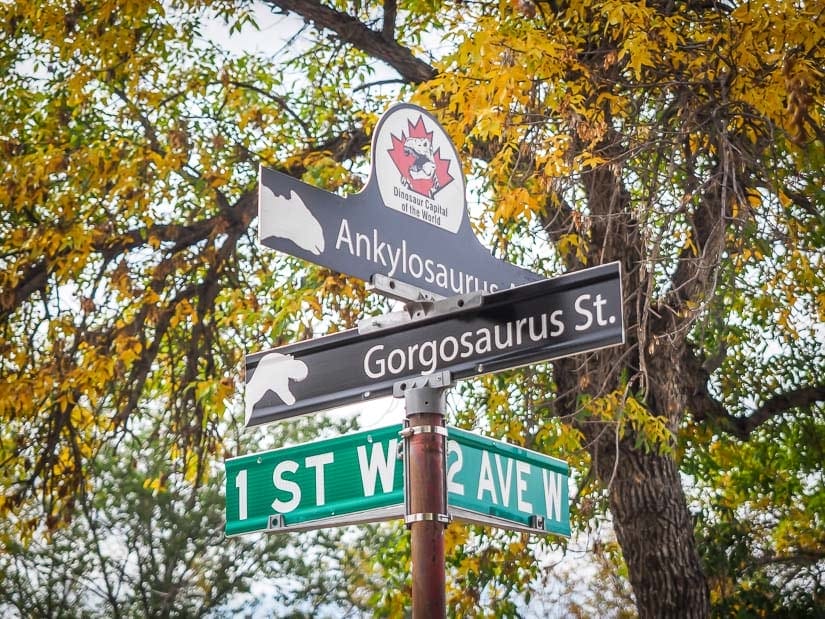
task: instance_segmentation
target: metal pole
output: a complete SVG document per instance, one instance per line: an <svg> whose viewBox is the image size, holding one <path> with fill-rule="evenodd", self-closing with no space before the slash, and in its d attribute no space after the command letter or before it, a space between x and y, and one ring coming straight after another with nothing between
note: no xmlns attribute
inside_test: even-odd
<svg viewBox="0 0 825 619"><path fill-rule="evenodd" d="M405 396L406 426L402 433L405 439L406 513L405 520L411 532L412 586L412 619L446 618L446 601L444 529L449 520L446 496L446 428L444 420L446 393L450 380L449 372L421 378L396 386L396 394Z"/></svg>

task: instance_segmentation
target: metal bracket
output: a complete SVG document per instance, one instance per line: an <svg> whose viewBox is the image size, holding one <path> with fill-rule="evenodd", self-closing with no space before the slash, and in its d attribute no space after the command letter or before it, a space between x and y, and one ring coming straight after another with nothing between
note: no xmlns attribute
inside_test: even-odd
<svg viewBox="0 0 825 619"><path fill-rule="evenodd" d="M445 437L447 436L447 429L445 426L423 425L421 426L407 427L398 432L401 437L405 438L420 434L438 434Z"/></svg>
<svg viewBox="0 0 825 619"><path fill-rule="evenodd" d="M410 317L405 311L397 311L377 316L373 316L361 318L357 323L357 327L359 334L365 334L380 331L407 324L411 322Z"/></svg>
<svg viewBox="0 0 825 619"><path fill-rule="evenodd" d="M273 514L269 516L268 530L283 529L286 525L283 514Z"/></svg>
<svg viewBox="0 0 825 619"><path fill-rule="evenodd" d="M376 292L388 297L406 302L425 301L432 301L441 298L441 296L382 274L373 274L367 286L367 290Z"/></svg>
<svg viewBox="0 0 825 619"><path fill-rule="evenodd" d="M545 517L538 515L531 515L529 522L529 526L534 529L545 531Z"/></svg>
<svg viewBox="0 0 825 619"><path fill-rule="evenodd" d="M393 385L393 397L398 398L405 397L409 391L416 389L428 387L429 388L438 389L448 387L452 384L451 374L449 370L445 370L440 372L418 376L398 382Z"/></svg>
<svg viewBox="0 0 825 619"><path fill-rule="evenodd" d="M362 334L371 333L411 323L431 317L454 313L460 311L480 307L483 303L483 292L473 292L446 298L414 300L406 303L403 310L378 316L362 318L358 323L358 332Z"/></svg>

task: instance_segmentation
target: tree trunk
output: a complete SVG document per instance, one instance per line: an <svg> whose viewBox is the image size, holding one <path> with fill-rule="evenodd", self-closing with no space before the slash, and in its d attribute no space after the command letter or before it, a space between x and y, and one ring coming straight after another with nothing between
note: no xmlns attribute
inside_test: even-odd
<svg viewBox="0 0 825 619"><path fill-rule="evenodd" d="M645 264L644 242L633 213L631 196L613 166L598 166L581 175L590 215L588 266L614 261L622 264L626 345L558 361L554 371L558 388L557 413L572 420L583 433L597 479L608 489L610 507L618 540L629 571L640 617L708 617L710 612L709 589L695 545L692 522L676 464L671 455L639 446L629 423L624 426L624 436L618 436L622 410L613 410L610 418L587 415L587 405L578 396L597 398L617 391L638 398L650 414L659 417L675 436L697 383L686 362L685 329L676 329L672 314L650 310L651 274L641 267ZM623 151L621 136L609 131L599 149L608 159L621 160ZM569 268L577 268L576 257L566 255ZM549 218L544 223L552 235L554 222ZM657 331L650 324L658 317Z"/></svg>
<svg viewBox="0 0 825 619"><path fill-rule="evenodd" d="M707 617L709 613L709 595L707 585L695 547L692 522L687 507L678 470L671 457L641 452L621 440L619 448L619 461L609 489L610 505L617 536L627 563L640 617ZM603 457L598 476L613 475L612 463Z"/></svg>
<svg viewBox="0 0 825 619"><path fill-rule="evenodd" d="M636 437L628 424L622 437L617 436L621 411L615 411L616 418L608 420L579 415L581 404L578 396L584 393L596 398L618 389L642 399L647 410L660 418L675 435L685 413L696 378L686 364L685 343L683 338L657 339L658 346L652 348L639 342L638 298L647 285L639 270L638 251L631 225L619 219L628 229L619 238L627 243L619 248L610 245L618 237L602 236L606 255L622 262L627 344L623 347L561 360L556 365L559 413L570 419L581 419L577 424L585 437L596 477L607 489L617 538L627 565L640 617L707 617L710 613L709 590L693 537L693 525L676 463L670 454L661 454L636 445Z"/></svg>
<svg viewBox="0 0 825 619"><path fill-rule="evenodd" d="M609 489L609 502L616 534L626 562L640 617L708 617L710 612L709 589L696 548L691 517L681 483L678 467L670 454L663 455L635 446L635 437L629 427L624 437L618 437L616 421L602 421L587 417L579 425L586 438L594 472L599 482ZM556 367L559 388L561 412L566 415L574 414L579 404L573 394L591 390L594 397L619 387L622 369L638 365L620 350L614 349L590 355L562 360ZM685 409L687 377L676 347L667 346L657 351L656 357L648 360L649 382L645 404L651 413L661 415L674 432Z"/></svg>

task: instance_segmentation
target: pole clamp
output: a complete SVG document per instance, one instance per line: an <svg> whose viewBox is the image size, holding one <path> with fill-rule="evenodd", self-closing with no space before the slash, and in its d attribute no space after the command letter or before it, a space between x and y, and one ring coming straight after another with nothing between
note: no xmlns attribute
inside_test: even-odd
<svg viewBox="0 0 825 619"><path fill-rule="evenodd" d="M437 434L446 437L447 435L447 429L445 426L427 425L420 425L422 426L406 427L399 431L399 435L403 438L407 438L419 434Z"/></svg>
<svg viewBox="0 0 825 619"><path fill-rule="evenodd" d="M433 521L445 524L449 524L453 518L448 514L432 513L423 513L406 514L404 519L407 526L417 522Z"/></svg>

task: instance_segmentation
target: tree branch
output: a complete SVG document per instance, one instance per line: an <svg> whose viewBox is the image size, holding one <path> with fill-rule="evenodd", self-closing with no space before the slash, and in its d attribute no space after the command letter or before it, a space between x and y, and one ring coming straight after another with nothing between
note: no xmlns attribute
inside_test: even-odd
<svg viewBox="0 0 825 619"><path fill-rule="evenodd" d="M324 5L315 0L264 0L265 4L298 14L306 20L312 22L316 27L333 31L341 40L386 63L398 72L406 81L417 84L433 78L437 73L432 66L414 56L409 49L399 44L394 40L385 38L384 33L390 23L391 11L385 14L384 32L375 31L354 17Z"/></svg>
<svg viewBox="0 0 825 619"><path fill-rule="evenodd" d="M765 401L749 415L745 417L731 415L723 405L709 394L706 389L692 400L694 418L698 420L710 419L719 423L723 430L743 441L748 440L751 434L763 424L781 414L797 409L801 410L808 409L819 402L825 402L825 384L804 386L782 393L776 394Z"/></svg>
<svg viewBox="0 0 825 619"><path fill-rule="evenodd" d="M382 35L386 41L394 41L395 24L397 13L397 4L396 0L384 0L384 14L382 26Z"/></svg>
<svg viewBox="0 0 825 619"><path fill-rule="evenodd" d="M121 234L112 234L109 224L103 224L93 232L91 246L106 262L123 253L145 245L152 236L162 241L174 243L173 253L203 240L218 226L233 228L239 225L245 229L257 214L257 190L246 191L233 205L222 204L217 214L209 218L186 224L171 223L154 225L148 228L136 228ZM70 254L74 250L66 248L49 257L41 257L25 267L25 271L16 287L0 290L0 324L5 323L14 312L37 292L42 292L48 287L55 261ZM306 170L302 163L309 152L328 152L334 160L339 162L355 159L370 141L364 129L358 128L333 137L293 158L294 164L280 170L299 179Z"/></svg>
<svg viewBox="0 0 825 619"><path fill-rule="evenodd" d="M686 392L692 394L689 400L692 416L697 421L709 420L718 424L720 429L745 442L755 430L778 415L796 410L806 410L820 402L825 402L825 383L801 386L770 396L765 400L747 416L733 416L722 403L709 392L708 385L710 374L705 368L707 361L700 358L696 353L686 350L684 360L686 370L685 377L692 381L686 385Z"/></svg>
<svg viewBox="0 0 825 619"><path fill-rule="evenodd" d="M686 243L679 256L678 265L671 279L670 289L660 303L659 312L665 319L655 326L657 331L661 333L673 330L676 325L683 322L684 310L693 304L698 307L709 298L716 283L716 274L725 241L724 209L721 198L708 196L703 198L692 219L692 234L691 241L693 245ZM688 322L692 322L695 312L688 317Z"/></svg>
<svg viewBox="0 0 825 619"><path fill-rule="evenodd" d="M762 557L752 557L750 561L751 566L758 568L779 564L801 566L813 565L825 558L825 551L814 548L809 549L803 549L785 554L770 555Z"/></svg>
<svg viewBox="0 0 825 619"><path fill-rule="evenodd" d="M806 409L818 402L825 402L825 384L795 388L787 392L774 395L757 408L750 416L739 421L745 433L749 434L763 423L777 415L795 409Z"/></svg>
<svg viewBox="0 0 825 619"><path fill-rule="evenodd" d="M713 295L722 256L728 242L727 228L733 224L742 224L746 216L746 209L740 209L740 215L733 215L733 204L744 202L745 191L751 178L750 170L741 155L742 149L735 136L728 133L723 125L718 124L710 129L717 155L714 168L709 177L703 180L695 170L697 154L686 139L683 147L689 191L699 197L695 210L689 217L689 237L684 243L668 290L660 300L657 310L661 318L653 323L653 329L658 333L685 337L690 326Z"/></svg>

